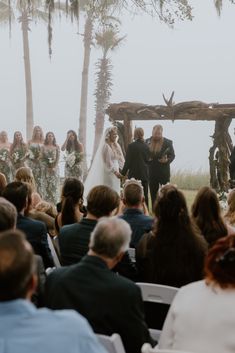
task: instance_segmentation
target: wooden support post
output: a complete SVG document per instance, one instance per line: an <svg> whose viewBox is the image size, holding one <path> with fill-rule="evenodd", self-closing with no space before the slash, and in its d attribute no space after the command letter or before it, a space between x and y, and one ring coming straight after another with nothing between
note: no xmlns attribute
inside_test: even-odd
<svg viewBox="0 0 235 353"><path fill-rule="evenodd" d="M131 143L132 139L132 121L128 118L127 114L125 114L124 121L124 138L125 150L127 150L128 144Z"/></svg>

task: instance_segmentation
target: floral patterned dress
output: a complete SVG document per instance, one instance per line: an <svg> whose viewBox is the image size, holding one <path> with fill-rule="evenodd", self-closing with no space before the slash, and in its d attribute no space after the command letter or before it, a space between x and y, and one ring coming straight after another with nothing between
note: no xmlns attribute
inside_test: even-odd
<svg viewBox="0 0 235 353"><path fill-rule="evenodd" d="M82 176L83 172L82 168L83 152L73 151L71 152L66 152L65 159L65 178L72 177L79 179L81 182L82 180Z"/></svg>
<svg viewBox="0 0 235 353"><path fill-rule="evenodd" d="M29 153L27 163L28 165L32 170L34 177L37 190L37 191L42 197L42 177L43 179L42 169L41 150L42 144L33 142L31 142L28 147L29 151Z"/></svg>
<svg viewBox="0 0 235 353"><path fill-rule="evenodd" d="M47 148L44 146L42 146L42 164L43 176L42 193L43 199L55 205L56 205L59 200L60 196L60 183L59 166L58 166L60 151L58 146L55 146L55 148Z"/></svg>
<svg viewBox="0 0 235 353"><path fill-rule="evenodd" d="M9 148L5 147L2 147L0 150L0 172L4 174L6 178L7 182L8 183L12 181L12 170L10 157L10 153Z"/></svg>
<svg viewBox="0 0 235 353"><path fill-rule="evenodd" d="M27 166L26 165L26 159L28 155L28 150L26 145L23 145L19 147L15 147L11 152L12 171L13 177L14 179L17 169Z"/></svg>

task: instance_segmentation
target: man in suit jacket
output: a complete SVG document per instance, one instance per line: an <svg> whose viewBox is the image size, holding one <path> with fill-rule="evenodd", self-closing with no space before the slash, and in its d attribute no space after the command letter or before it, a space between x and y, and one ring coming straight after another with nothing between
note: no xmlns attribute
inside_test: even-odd
<svg viewBox="0 0 235 353"><path fill-rule="evenodd" d="M135 283L123 277L112 272L111 270L121 259L129 245L131 230L129 225L124 221L115 217L104 218L99 221L91 236L88 255L85 256L79 264L53 271L49 276L46 283L45 299L48 307L55 309L71 308L76 310L86 317L96 333L108 335L115 333L120 334L127 353L139 353L144 342L152 342L144 318L144 310L140 290Z"/></svg>
<svg viewBox="0 0 235 353"><path fill-rule="evenodd" d="M128 145L125 162L124 166L121 172L122 175L126 175L128 172L128 178L134 178L141 181L144 191L145 201L148 206L148 166L150 155L149 149L147 145L144 140L144 130L141 128L136 128L134 132L134 139L135 141Z"/></svg>
<svg viewBox="0 0 235 353"><path fill-rule="evenodd" d="M149 184L152 203L152 207L154 205L159 187L160 185L164 185L170 181L170 163L174 160L175 156L173 145L172 141L168 139L163 137L163 129L161 125L154 125L152 132L152 137L146 140L146 142L149 147L150 152L149 173Z"/></svg>
<svg viewBox="0 0 235 353"><path fill-rule="evenodd" d="M148 215L144 214L143 209L144 211L144 197L143 188L139 181L135 180L136 179L132 179L127 181L124 185L123 192L123 204L125 205L125 209L123 213L120 217L128 223L131 227L132 233L131 238L130 247L136 248L143 234L148 232L152 229L153 223L153 218Z"/></svg>
<svg viewBox="0 0 235 353"><path fill-rule="evenodd" d="M26 234L27 239L32 246L34 250L35 254L39 255L42 257L45 268L51 267L55 266L53 260L49 247L47 239L47 231L46 227L44 223L39 221L33 220L25 216L25 214L30 205L31 199L31 189L29 185L25 183L19 182L12 182L7 185L3 192L2 196L12 203L16 207L18 214L17 219L16 228L22 231Z"/></svg>
<svg viewBox="0 0 235 353"><path fill-rule="evenodd" d="M78 223L67 225L61 228L59 238L60 253L62 265L69 265L77 263L87 254L89 247L90 236L96 225L99 218L111 216L112 212L119 206L120 199L116 191L107 186L99 185L92 188L87 197L87 216ZM115 268L114 271L118 272L124 276L134 280L137 280L137 271L130 258L127 251Z"/></svg>

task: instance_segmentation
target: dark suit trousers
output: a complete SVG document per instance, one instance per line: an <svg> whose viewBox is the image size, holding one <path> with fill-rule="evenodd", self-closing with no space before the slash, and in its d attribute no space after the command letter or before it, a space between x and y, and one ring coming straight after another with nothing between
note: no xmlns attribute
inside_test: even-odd
<svg viewBox="0 0 235 353"><path fill-rule="evenodd" d="M145 181L141 180L142 185L144 190L145 204L146 202L147 207L149 207L148 202L148 181Z"/></svg>

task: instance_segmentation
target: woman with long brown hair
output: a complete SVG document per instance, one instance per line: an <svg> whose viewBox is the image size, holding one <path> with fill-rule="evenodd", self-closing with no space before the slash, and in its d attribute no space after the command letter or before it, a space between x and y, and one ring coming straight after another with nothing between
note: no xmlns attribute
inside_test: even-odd
<svg viewBox="0 0 235 353"><path fill-rule="evenodd" d="M204 259L207 249L206 243L199 231L191 221L188 211L185 198L182 192L172 185L169 184L162 187L159 191L154 209L155 219L155 226L152 232L144 235L140 241L137 250L137 266L139 270L141 281L162 284L176 287L180 287L188 283L201 279L203 275L203 265Z"/></svg>
<svg viewBox="0 0 235 353"><path fill-rule="evenodd" d="M226 225L222 217L218 198L216 193L211 187L205 186L200 189L197 194L193 203L192 208L192 218L195 222L199 228L202 234L205 238L210 248L214 244L217 239L232 233L235 231L228 225Z"/></svg>
<svg viewBox="0 0 235 353"><path fill-rule="evenodd" d="M82 180L82 165L81 165L83 158L83 146L79 141L76 132L72 130L67 131L67 136L65 141L61 148L61 150L66 152L65 161L65 178L72 177L74 177L80 180Z"/></svg>

